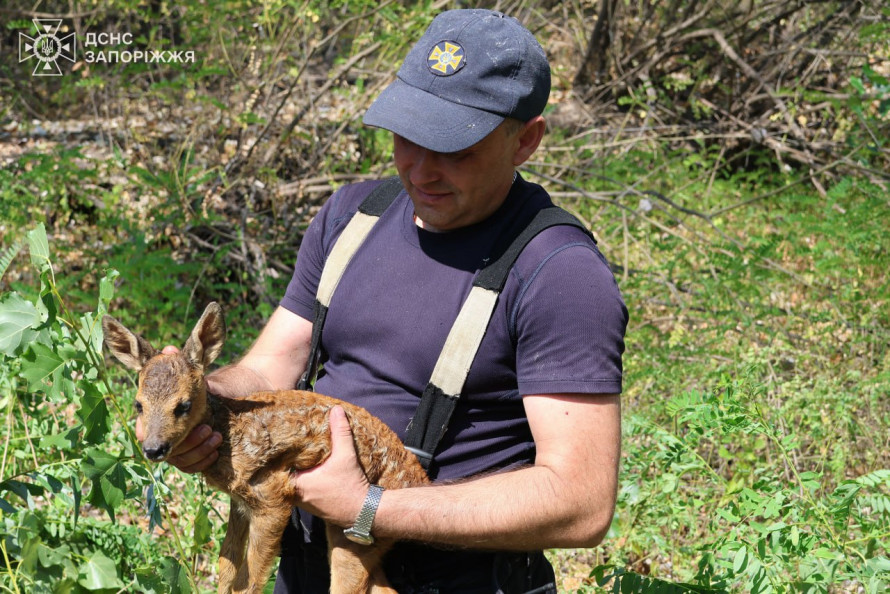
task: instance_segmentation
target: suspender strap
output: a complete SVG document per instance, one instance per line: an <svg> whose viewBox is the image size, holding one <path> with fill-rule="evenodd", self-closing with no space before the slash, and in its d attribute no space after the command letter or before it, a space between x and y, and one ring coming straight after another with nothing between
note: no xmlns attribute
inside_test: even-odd
<svg viewBox="0 0 890 594"><path fill-rule="evenodd" d="M540 210L530 221L514 221L495 246L491 263L481 269L449 333L414 416L408 426L405 441L406 448L416 454L425 469L429 470L436 449L445 432L502 290L513 266L526 245L540 232L555 225L570 225L581 229L593 239L586 227L572 215L556 206ZM365 199L336 242L324 266L317 291L309 356L306 370L298 385L298 389L307 390L314 384L320 362L320 340L331 299L348 265L380 217L392 203L402 188L400 180L394 177L384 181Z"/></svg>
<svg viewBox="0 0 890 594"><path fill-rule="evenodd" d="M365 240L381 215L392 203L403 187L398 177L393 177L387 179L372 191L362 203L358 210L341 233L325 263L319 282L314 309L313 327L306 370L300 380L297 387L301 390L309 390L316 380L321 355L320 343L323 327L333 294L353 256Z"/></svg>
<svg viewBox="0 0 890 594"><path fill-rule="evenodd" d="M493 261L479 272L446 340L430 380L423 393L417 411L408 426L405 441L406 447L417 456L424 468L428 470L438 444L446 430L473 362L510 271L526 245L540 232L555 225L571 225L581 229L592 238L592 234L572 215L556 206L539 211L531 221L517 230L515 225L502 243L495 251L496 256Z"/></svg>

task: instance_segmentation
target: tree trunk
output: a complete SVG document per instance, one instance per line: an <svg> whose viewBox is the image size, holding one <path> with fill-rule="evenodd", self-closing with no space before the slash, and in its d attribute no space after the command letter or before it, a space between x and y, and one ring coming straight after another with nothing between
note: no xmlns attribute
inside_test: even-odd
<svg viewBox="0 0 890 594"><path fill-rule="evenodd" d="M598 16L590 37L586 54L583 62L574 80L574 87L589 87L596 83L605 74L609 47L611 43L611 25L617 5L617 0L600 0Z"/></svg>

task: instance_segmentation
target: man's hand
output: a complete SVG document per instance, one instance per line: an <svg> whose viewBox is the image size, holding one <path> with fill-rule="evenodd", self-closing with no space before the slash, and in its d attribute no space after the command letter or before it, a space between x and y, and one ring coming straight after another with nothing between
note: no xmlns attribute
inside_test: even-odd
<svg viewBox="0 0 890 594"><path fill-rule="evenodd" d="M317 467L293 473L292 483L298 494L298 506L332 524L345 527L352 526L362 506L369 487L369 483L358 461L350 425L342 407L336 406L330 410L329 417L332 444L330 457Z"/></svg>
<svg viewBox="0 0 890 594"><path fill-rule="evenodd" d="M222 434L213 431L209 425L199 425L193 429L183 442L179 444L168 459L169 462L180 470L187 473L195 473L203 471L210 466L217 460L219 455L217 450L222 441ZM135 434L140 443L144 440L144 430L142 424L141 417L137 417L135 424ZM174 346L167 346L162 349L163 354L176 354L180 350Z"/></svg>

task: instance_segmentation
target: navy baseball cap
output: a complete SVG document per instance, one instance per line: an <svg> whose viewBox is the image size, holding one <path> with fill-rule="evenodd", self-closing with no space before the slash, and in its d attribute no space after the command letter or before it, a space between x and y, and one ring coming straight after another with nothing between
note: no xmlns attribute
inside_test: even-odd
<svg viewBox="0 0 890 594"><path fill-rule="evenodd" d="M449 10L436 16L424 34L408 54L394 81L384 89L362 118L365 124L389 130L429 150L448 153L463 150L483 139L508 117L525 122L542 113L548 101L551 85L550 68L544 51L532 34L515 19L498 12L481 9Z"/></svg>

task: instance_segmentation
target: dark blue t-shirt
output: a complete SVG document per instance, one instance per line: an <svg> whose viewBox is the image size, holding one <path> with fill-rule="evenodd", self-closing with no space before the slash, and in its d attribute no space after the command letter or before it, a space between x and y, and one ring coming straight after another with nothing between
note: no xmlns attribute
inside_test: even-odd
<svg viewBox="0 0 890 594"><path fill-rule="evenodd" d="M623 339L628 315L610 268L592 240L578 228L561 226L547 229L530 242L513 267L468 376L463 393L436 454L437 480L460 478L507 467L534 463L535 448L522 403L523 395L559 393L615 394L621 392ZM419 229L413 221L413 206L404 190L382 216L346 270L330 304L321 343L326 357L315 391L362 405L403 437L447 335L469 291L477 271L486 263L501 232L517 217L528 217L552 203L545 190L518 177L503 206L484 222L444 234ZM343 187L323 207L310 226L301 246L294 276L280 305L311 321L317 285L327 255L363 199L381 182L367 182Z"/></svg>

